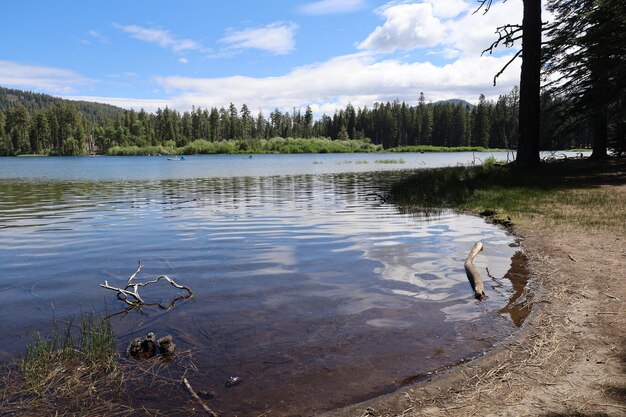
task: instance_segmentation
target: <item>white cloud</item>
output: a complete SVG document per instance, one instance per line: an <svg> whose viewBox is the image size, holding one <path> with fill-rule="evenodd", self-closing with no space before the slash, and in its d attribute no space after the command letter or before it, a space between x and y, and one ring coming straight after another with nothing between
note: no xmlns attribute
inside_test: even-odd
<svg viewBox="0 0 626 417"><path fill-rule="evenodd" d="M107 44L110 43L108 38L100 33L94 30L89 30L88 33L89 36L97 40L101 43L103 44Z"/></svg>
<svg viewBox="0 0 626 417"><path fill-rule="evenodd" d="M449 60L452 59L459 57L461 53L459 50L452 48L442 48L444 49L432 50L428 51L427 54L430 55L439 55Z"/></svg>
<svg viewBox="0 0 626 417"><path fill-rule="evenodd" d="M71 93L75 91L76 87L92 83L93 81L73 71L49 67L29 65L13 62L0 60L0 85L29 89L40 90L58 93Z"/></svg>
<svg viewBox="0 0 626 417"><path fill-rule="evenodd" d="M365 40L358 45L358 49L370 50L381 53L393 52L399 49L406 50L436 46L440 44L445 34L445 25L433 15L433 8L431 4L423 3L402 3L383 7L378 11L386 20L382 26L378 26Z"/></svg>
<svg viewBox="0 0 626 417"><path fill-rule="evenodd" d="M220 39L221 43L226 44L229 48L238 49L245 49L249 48L267 51L277 55L283 55L292 52L295 48L295 43L294 36L298 25L294 23L280 23L276 22L259 28L248 28L238 31L230 29L225 36Z"/></svg>
<svg viewBox="0 0 626 417"><path fill-rule="evenodd" d="M183 57L182 57L178 59L179 62L185 64L189 63L189 60L187 58Z"/></svg>
<svg viewBox="0 0 626 417"><path fill-rule="evenodd" d="M427 0L426 2L432 5L433 9L433 15L439 18L447 19L455 17L470 10L470 5L464 0Z"/></svg>
<svg viewBox="0 0 626 417"><path fill-rule="evenodd" d="M292 107L303 108L309 104L314 111L332 113L337 108L350 103L356 106L370 106L375 102L384 102L396 99L415 104L422 90L429 100L460 98L475 102L481 93L493 98L500 94L508 93L517 80L519 72L515 70L516 64L503 75L496 88L492 87L492 77L510 57L463 57L450 64L439 67L428 62L407 63L396 60L379 60L371 53L359 53L334 58L325 62L296 68L285 75L261 78L237 76L214 78L200 78L176 76L162 77L155 79L171 97L172 106L179 109L190 109L192 105L205 107L214 106L228 106L231 101L240 105L245 103L252 109L272 110L277 107L289 111Z"/></svg>
<svg viewBox="0 0 626 417"><path fill-rule="evenodd" d="M318 15L337 14L353 12L363 8L365 4L364 0L320 0L300 6L297 10L301 13L311 15Z"/></svg>
<svg viewBox="0 0 626 417"><path fill-rule="evenodd" d="M135 25L119 25L115 24L114 26L129 34L134 38L146 42L156 44L163 48L170 49L177 53L190 50L204 50L203 46L197 42L190 39L185 39L172 35L169 31L156 28L148 28Z"/></svg>
<svg viewBox="0 0 626 417"><path fill-rule="evenodd" d="M496 27L508 24L521 24L522 20L523 10L522 0L509 0L503 3L497 3L492 6L487 14L480 12L472 15L473 9L469 9L468 13L461 16L457 19L446 21L447 28L446 37L442 43L450 46L461 51L464 56L479 54L493 42L496 38L495 32Z"/></svg>
<svg viewBox="0 0 626 417"><path fill-rule="evenodd" d="M480 13L472 14L475 8L462 0L426 0L422 2L391 2L376 11L385 19L384 25L378 27L363 41L358 45L359 49L383 53L393 52L397 50L409 50L439 47L439 50L445 52L442 56L450 59L460 55L467 56L479 54L495 40L495 28L510 23L521 23L522 9L521 0L512 0L494 5L487 14Z"/></svg>
<svg viewBox="0 0 626 417"><path fill-rule="evenodd" d="M172 101L165 99L146 99L128 98L112 97L90 96L71 96L70 95L61 97L70 100L87 101L92 102L108 104L127 109L133 109L138 111L143 108L146 112L154 112L159 108L163 109L166 107L172 107Z"/></svg>
<svg viewBox="0 0 626 417"><path fill-rule="evenodd" d="M127 108L144 108L149 111L166 106L186 111L193 107L227 106L232 102L239 106L245 103L253 110L261 109L267 113L277 107L285 111L310 105L316 114L331 113L349 103L361 107L397 99L415 105L421 91L425 92L428 101L459 98L475 102L481 93L492 99L509 92L519 79L520 59L499 78L497 87L492 87L493 77L515 52L501 52L493 56L480 57L480 52L493 41L495 28L499 25L521 21L522 7L521 0L512 0L494 5L488 14L471 14L474 5L462 0L425 0L420 2L395 1L376 11L386 20L359 45L361 52L336 57L323 62L298 67L270 77L233 76L214 78L183 76L164 76L153 79L168 97L161 100L106 97L74 96L70 98L104 102ZM294 34L298 26L293 23L273 23L266 26L228 31L220 41L228 52L234 53L245 48L261 49L276 54L286 54L295 48ZM39 67L4 69L0 60L0 84L16 85L46 89L70 94L72 90L63 91L64 86L71 86L86 80L70 71ZM137 38L180 53L179 62L186 63L187 59L182 52L206 49L196 42L179 38L164 30L126 26L124 30ZM414 49L420 51L392 59L379 54L392 51ZM34 76L20 83L4 81L8 78L29 73ZM446 64L435 64L440 57L450 61ZM433 56L433 62L425 61L429 55ZM41 69L39 77L33 69ZM426 58L410 58L421 55Z"/></svg>

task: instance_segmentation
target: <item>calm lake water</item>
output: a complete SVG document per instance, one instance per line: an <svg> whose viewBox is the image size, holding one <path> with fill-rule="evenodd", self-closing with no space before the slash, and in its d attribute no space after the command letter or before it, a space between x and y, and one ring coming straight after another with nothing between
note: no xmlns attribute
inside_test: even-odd
<svg viewBox="0 0 626 417"><path fill-rule="evenodd" d="M420 375L482 353L513 332L520 323L520 312L513 304L523 286L522 261L513 238L480 218L447 212L434 215L401 213L394 205L382 202L372 193L384 194L392 183L416 168L470 163L472 153L434 154L278 155L191 156L185 161L168 161L166 157L0 158L0 300L5 317L0 323L0 351L21 354L35 330L49 334L53 315L60 320L86 312L116 313L124 310L124 304L98 285L105 281L122 288L140 259L145 266L138 279L151 279L163 273L195 290L195 299L181 301L169 312L152 307L111 318L121 349L132 339L152 331L159 337L171 333L180 351L190 351L195 368L186 373L196 389L216 392L210 405L228 415L258 415L272 409L270 415L309 415L388 392ZM484 276L496 277L486 283L489 299L479 305L473 300L462 263L473 244L480 239L486 248L476 261ZM166 303L180 292L165 285L141 291L147 300ZM240 376L243 383L228 389L223 385L230 376ZM161 401L167 415L175 415L176 406ZM404 163L381 163L381 159L401 159ZM184 372L172 365L171 376Z"/></svg>

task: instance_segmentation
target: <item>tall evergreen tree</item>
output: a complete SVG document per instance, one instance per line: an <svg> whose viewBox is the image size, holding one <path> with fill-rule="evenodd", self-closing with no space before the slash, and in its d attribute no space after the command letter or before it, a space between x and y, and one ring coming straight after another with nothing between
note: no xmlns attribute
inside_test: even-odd
<svg viewBox="0 0 626 417"><path fill-rule="evenodd" d="M254 122L251 117L251 113L247 105L244 103L240 111L241 119L241 138L244 140L249 140L252 128Z"/></svg>
<svg viewBox="0 0 626 417"><path fill-rule="evenodd" d="M13 152L11 148L7 142L5 142L6 138L5 131L5 117L2 111L0 111L0 156L4 156L9 155Z"/></svg>
<svg viewBox="0 0 626 417"><path fill-rule="evenodd" d="M305 138L309 138L312 136L313 118L313 114L312 110L310 106L307 106L305 113L303 123L304 121L304 128L303 135Z"/></svg>
<svg viewBox="0 0 626 417"><path fill-rule="evenodd" d="M623 133L619 128L626 118L626 94L623 88L615 88L626 84L626 8L621 0L551 0L548 7L555 15L555 22L548 31L550 40L546 49L547 61L546 67L549 74L557 78L550 84L550 91L553 95L566 99L557 103L572 104L568 112L575 117L560 121L563 126L572 121L568 134L574 134L586 126L591 126L593 134L593 149L592 158L601 159L606 157L610 129L612 143L624 142Z"/></svg>
<svg viewBox="0 0 626 417"><path fill-rule="evenodd" d="M33 119L30 135L31 150L36 153L49 152L51 145L51 131L47 116L44 112L38 112Z"/></svg>
<svg viewBox="0 0 626 417"><path fill-rule="evenodd" d="M30 121L30 115L28 109L23 105L18 105L8 110L6 118L6 130L8 138L11 143L10 145L11 153L16 155L30 153L30 143L29 139Z"/></svg>
<svg viewBox="0 0 626 417"><path fill-rule="evenodd" d="M541 0L523 0L523 19L521 25L507 25L497 28L498 38L493 44L482 53L491 52L501 44L512 46L516 41L521 39L522 47L495 77L493 82L515 58L522 56L522 62L520 80L519 138L518 142L516 162L517 167L522 170L532 168L540 164L539 146L540 122L541 47L543 26L541 18ZM485 14L492 5L492 0L479 0L480 5L479 9L485 7Z"/></svg>

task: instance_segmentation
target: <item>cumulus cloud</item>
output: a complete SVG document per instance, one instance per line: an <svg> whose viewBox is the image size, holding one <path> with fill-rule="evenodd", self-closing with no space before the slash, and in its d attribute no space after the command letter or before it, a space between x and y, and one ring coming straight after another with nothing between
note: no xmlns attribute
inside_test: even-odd
<svg viewBox="0 0 626 417"><path fill-rule="evenodd" d="M70 93L74 92L76 88L93 82L93 81L75 72L68 70L49 67L29 65L8 61L0 61L0 85L22 88L46 91L57 93Z"/></svg>
<svg viewBox="0 0 626 417"><path fill-rule="evenodd" d="M522 0L510 0L494 5L488 14L472 14L475 4L462 0L425 0L420 1L396 1L376 10L385 21L372 31L370 35L358 45L360 52L336 57L322 62L298 67L270 77L233 76L209 78L186 76L163 76L153 79L167 94L168 100L139 100L101 97L96 100L127 107L152 109L167 106L181 110L187 110L196 107L227 106L232 102L238 105L245 103L252 109L261 109L267 113L277 107L288 112L294 107L301 109L309 105L317 115L324 113L330 114L349 103L361 107L397 99L415 105L422 90L430 101L459 98L475 102L481 93L492 99L509 92L513 86L518 84L521 59L517 61L499 78L497 88L492 86L493 77L512 56L515 51L503 51L491 56L480 57L480 52L493 41L495 29L498 25L521 22ZM267 26L228 31L220 41L230 51L247 48L261 49L276 54L284 54L293 50L296 25L292 23L274 23ZM399 50L416 50L420 52L407 55L390 57L383 54ZM173 49L171 41L153 34L152 40ZM443 57L447 64L437 64ZM317 2L309 4L327 4L331 2Z"/></svg>
<svg viewBox="0 0 626 417"><path fill-rule="evenodd" d="M137 25L119 25L115 24L114 26L128 34L135 39L150 43L154 43L163 48L169 49L177 53L192 50L201 50L205 48L199 43L190 39L180 38L163 29L142 27Z"/></svg>
<svg viewBox="0 0 626 417"><path fill-rule="evenodd" d="M222 43L233 49L246 49L250 48L263 50L278 55L283 55L292 52L295 48L295 32L298 27L296 23L280 23L276 22L259 28L248 28L241 30L229 30L225 36L220 39L220 43Z"/></svg>
<svg viewBox="0 0 626 417"><path fill-rule="evenodd" d="M227 106L231 102L241 104L246 103L250 108L268 110L278 107L287 110L293 107L303 108L309 104L314 111L332 113L337 108L350 103L356 106L370 106L375 102L383 102L397 99L416 104L420 91L426 92L428 99L437 100L453 98L460 98L475 102L480 93L493 97L508 92L516 82L518 73L514 69L503 76L497 88L493 88L491 74L495 74L510 57L463 57L450 64L439 67L427 62L408 63L395 60L380 60L368 52L337 57L318 64L299 67L284 75L264 78L236 76L213 78L202 78L175 76L163 77L155 79L171 97L172 106L181 109L188 109L192 106Z"/></svg>
<svg viewBox="0 0 626 417"><path fill-rule="evenodd" d="M399 49L408 50L435 46L440 44L445 34L445 26L439 19L434 16L432 5L427 3L407 3L405 4L395 4L379 9L379 13L387 20L382 26L378 26L365 40L358 45L359 49L371 50L380 53L393 52Z"/></svg>
<svg viewBox="0 0 626 417"><path fill-rule="evenodd" d="M470 10L470 7L475 6L474 4L470 5L467 1L463 0L428 0L427 3L431 4L433 8L433 15L439 18L447 19L455 17Z"/></svg>
<svg viewBox="0 0 626 417"><path fill-rule="evenodd" d="M521 0L510 0L493 6L487 14L480 13L472 14L474 5L462 0L427 0L420 2L391 2L376 11L386 20L383 25L377 27L365 40L358 44L359 49L372 51L378 53L389 53L398 50L411 50L437 47L439 51L444 51L443 57L452 58L460 55L467 56L479 54L495 39L494 31L496 27L509 23L521 23L522 7Z"/></svg>
<svg viewBox="0 0 626 417"><path fill-rule="evenodd" d="M474 55L479 54L496 39L495 31L496 27L508 24L521 24L522 20L523 10L522 0L509 0L503 3L494 4L487 14L479 13L471 14L475 10L471 8L469 12L447 22L447 32L444 44L452 47L462 52L463 55Z"/></svg>
<svg viewBox="0 0 626 417"><path fill-rule="evenodd" d="M348 13L362 9L365 5L364 0L320 0L300 6L297 10L301 13L311 15L322 15Z"/></svg>

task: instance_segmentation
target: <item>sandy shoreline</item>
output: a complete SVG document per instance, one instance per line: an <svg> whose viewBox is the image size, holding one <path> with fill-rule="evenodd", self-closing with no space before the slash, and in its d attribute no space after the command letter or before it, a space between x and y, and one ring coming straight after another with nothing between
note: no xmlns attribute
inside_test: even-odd
<svg viewBox="0 0 626 417"><path fill-rule="evenodd" d="M403 388L394 393L324 414L324 416L472 416L625 416L626 409L626 238L623 234L624 225L617 225L613 230L592 230L571 224L552 228L540 215L512 228L512 232L521 238L531 274L527 289L532 296L532 312L518 333L485 356L447 371L426 382ZM612 192L626 194L626 184L601 186L610 188Z"/></svg>

